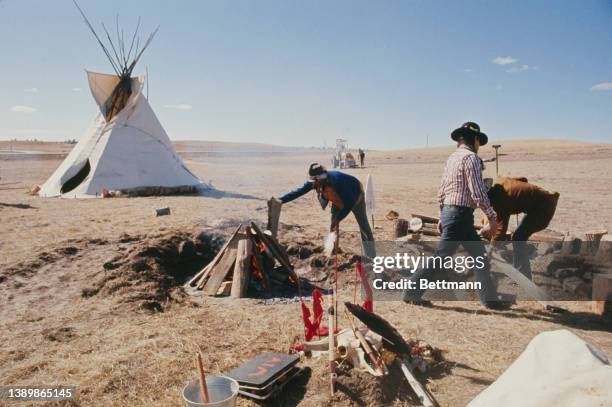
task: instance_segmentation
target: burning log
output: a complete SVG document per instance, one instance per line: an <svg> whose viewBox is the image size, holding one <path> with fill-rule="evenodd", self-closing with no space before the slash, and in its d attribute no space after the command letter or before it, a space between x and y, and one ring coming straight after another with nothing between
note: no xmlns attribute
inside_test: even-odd
<svg viewBox="0 0 612 407"><path fill-rule="evenodd" d="M247 228L247 237L251 240L253 248L253 255L251 260L252 276L253 277L262 281L262 286L266 292L271 292L271 287L268 272L273 266L273 262L268 261L264 264L264 256L266 256L265 247L252 232L251 228ZM267 261L272 259L266 258ZM265 267L269 264L269 267Z"/></svg>
<svg viewBox="0 0 612 407"><path fill-rule="evenodd" d="M251 222L251 227L254 231L258 238L262 241L273 256L283 267L289 274L294 283L298 284L299 281L285 251L276 240L270 235L264 234L254 222Z"/></svg>

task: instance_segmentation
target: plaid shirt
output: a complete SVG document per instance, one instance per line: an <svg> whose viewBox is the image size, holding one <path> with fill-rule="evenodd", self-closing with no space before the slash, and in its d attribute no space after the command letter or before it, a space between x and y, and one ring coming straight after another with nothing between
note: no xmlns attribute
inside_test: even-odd
<svg viewBox="0 0 612 407"><path fill-rule="evenodd" d="M467 146L461 145L457 150L450 155L447 161L438 194L438 199L441 205L453 205L473 208L480 207L490 220L496 219L496 215L491 206L482 177L482 170L483 164L480 158Z"/></svg>

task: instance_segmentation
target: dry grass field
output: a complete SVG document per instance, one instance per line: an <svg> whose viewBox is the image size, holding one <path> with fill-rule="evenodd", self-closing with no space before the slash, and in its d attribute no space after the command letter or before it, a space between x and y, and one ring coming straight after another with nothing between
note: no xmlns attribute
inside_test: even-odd
<svg viewBox="0 0 612 407"><path fill-rule="evenodd" d="M243 221L266 221L266 200L303 183L309 162L329 163L329 154L316 150L272 151L269 147L180 142L176 145L192 172L216 188L201 196L182 196L75 200L32 197L26 191L46 180L72 146L56 143L0 142L0 344L0 382L5 385L70 384L78 385L78 399L73 406L179 406L181 386L194 377L193 353L201 348L211 374L225 372L262 351L286 351L293 336L303 333L298 302L271 303L256 299L233 300L186 294L180 285L202 264L174 259L179 241L200 238L202 249L212 256L218 242ZM612 329L591 316L585 303L569 303L572 314L558 315L545 313L533 302L521 302L508 311L489 311L472 302L437 302L432 309L391 302L375 304L376 311L396 326L405 337L418 337L445 351L446 364L429 377L429 387L443 406L463 406L499 376L539 332L568 328L612 356ZM561 195L551 229L578 235L591 229L612 228L612 145L552 140L503 141L500 174L528 177L530 181ZM436 191L449 148L367 152L365 168L346 170L363 181L372 173L377 200L375 237L380 241L389 237L392 227L383 215L392 209L407 217L413 212L437 216ZM341 389L333 400L327 394L326 360L314 359L303 362L307 372L268 405L292 406L351 405L416 405L404 382L397 386L367 378L340 377ZM282 208L280 240L284 244L322 243L328 227L330 213L322 211L313 193ZM351 216L341 225L344 250L357 252L359 243L356 221ZM352 300L354 274L346 271L340 275L341 299ZM171 216L154 217L154 207L170 206ZM479 154L486 159L495 154L488 145ZM489 163L484 176L494 176L496 165ZM241 397L239 406L256 405Z"/></svg>

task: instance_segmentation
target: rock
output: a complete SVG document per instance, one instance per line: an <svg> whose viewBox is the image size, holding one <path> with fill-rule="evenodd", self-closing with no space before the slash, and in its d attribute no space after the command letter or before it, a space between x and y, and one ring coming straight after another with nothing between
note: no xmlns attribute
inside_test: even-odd
<svg viewBox="0 0 612 407"><path fill-rule="evenodd" d="M287 254L292 256L296 256L303 260L308 258L309 257L313 254L313 249L310 247L299 244L291 244L287 246L286 252Z"/></svg>
<svg viewBox="0 0 612 407"><path fill-rule="evenodd" d="M210 244L212 240L212 236L208 233L204 231L198 233L195 239L196 242L210 245Z"/></svg>
<svg viewBox="0 0 612 407"><path fill-rule="evenodd" d="M598 249L595 257L597 261L603 263L607 263L612 262L612 235L604 235L600 240Z"/></svg>
<svg viewBox="0 0 612 407"><path fill-rule="evenodd" d="M397 219L398 217L399 219L399 213L395 211L391 210L385 215L386 219L392 221Z"/></svg>
<svg viewBox="0 0 612 407"><path fill-rule="evenodd" d="M537 245L537 254L540 256L548 254L552 252L553 252L554 248L552 243L546 242L539 242Z"/></svg>
<svg viewBox="0 0 612 407"><path fill-rule="evenodd" d="M568 268L577 268L581 269L585 264L585 258L578 255L552 255L550 260L547 266L547 274L554 275L555 271L559 269Z"/></svg>
<svg viewBox="0 0 612 407"><path fill-rule="evenodd" d="M320 268L325 267L327 258L323 255L321 256L313 256L311 259L310 264L313 268L314 267Z"/></svg>
<svg viewBox="0 0 612 407"><path fill-rule="evenodd" d="M158 216L163 216L170 215L170 208L168 207L164 207L160 208L155 208L155 215Z"/></svg>
<svg viewBox="0 0 612 407"><path fill-rule="evenodd" d="M296 244L289 244L286 249L286 253L289 255L298 255L298 254L300 250L300 246Z"/></svg>
<svg viewBox="0 0 612 407"><path fill-rule="evenodd" d="M577 276L578 272L578 268L561 268L554 271L554 275L557 280L563 280L567 278Z"/></svg>
<svg viewBox="0 0 612 407"><path fill-rule="evenodd" d="M581 278L575 277L569 277L563 280L563 287L564 291L579 297L586 299L590 297L590 286L584 282Z"/></svg>
<svg viewBox="0 0 612 407"><path fill-rule="evenodd" d="M567 235L564 240L561 247L560 254L564 255L568 255L575 254L579 253L581 244L581 240L572 235Z"/></svg>
<svg viewBox="0 0 612 407"><path fill-rule="evenodd" d="M308 247L301 247L299 251L298 255L300 259L306 259L312 255L313 253L312 249Z"/></svg>
<svg viewBox="0 0 612 407"><path fill-rule="evenodd" d="M596 275L593 282L592 305L592 311L596 314L601 316L606 320L612 321L612 276L608 275Z"/></svg>

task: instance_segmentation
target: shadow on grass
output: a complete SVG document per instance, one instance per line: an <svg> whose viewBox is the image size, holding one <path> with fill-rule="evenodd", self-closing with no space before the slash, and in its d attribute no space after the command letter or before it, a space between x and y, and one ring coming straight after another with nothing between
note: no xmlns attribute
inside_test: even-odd
<svg viewBox="0 0 612 407"><path fill-rule="evenodd" d="M585 312L573 312L569 311L562 313L554 313L547 311L527 310L512 308L502 311L489 310L484 308L474 309L465 308L460 306L442 306L434 304L432 309L445 310L469 314L484 315L493 315L508 318L524 318L524 319L545 321L583 330L596 331L612 332L612 322L604 319L594 314Z"/></svg>
<svg viewBox="0 0 612 407"><path fill-rule="evenodd" d="M265 199L251 195L234 192L224 191L213 188L208 188L199 192L198 195L201 196L208 197L216 199L229 198L240 199L255 200L264 201Z"/></svg>
<svg viewBox="0 0 612 407"><path fill-rule="evenodd" d="M19 209L39 209L36 207L34 207L28 204L24 204L18 203L20 204L14 204L4 203L0 202L0 207L7 207Z"/></svg>

